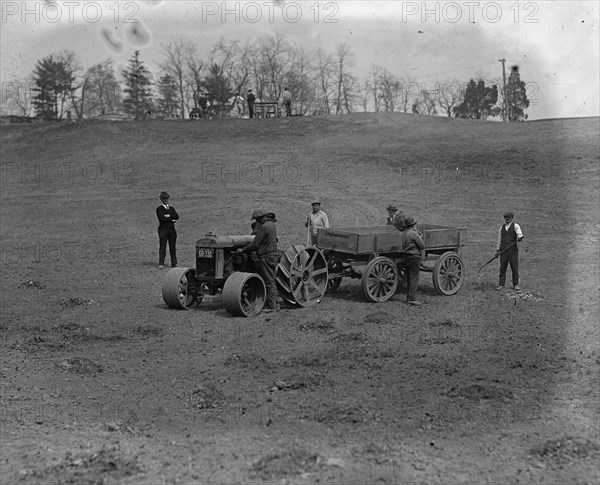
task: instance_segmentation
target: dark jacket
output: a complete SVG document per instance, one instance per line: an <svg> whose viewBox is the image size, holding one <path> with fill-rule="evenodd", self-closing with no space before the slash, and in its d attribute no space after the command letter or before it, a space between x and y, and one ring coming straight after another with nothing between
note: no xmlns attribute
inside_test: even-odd
<svg viewBox="0 0 600 485"><path fill-rule="evenodd" d="M277 252L277 230L275 224L269 220L264 220L266 221L259 225L258 230L252 242L243 248L244 253L245 252L257 251L259 257L260 257L269 253Z"/></svg>
<svg viewBox="0 0 600 485"><path fill-rule="evenodd" d="M163 230L174 229L174 221L180 219L175 209L170 205L168 210L161 204L156 210L157 217L159 221L159 226L158 231Z"/></svg>

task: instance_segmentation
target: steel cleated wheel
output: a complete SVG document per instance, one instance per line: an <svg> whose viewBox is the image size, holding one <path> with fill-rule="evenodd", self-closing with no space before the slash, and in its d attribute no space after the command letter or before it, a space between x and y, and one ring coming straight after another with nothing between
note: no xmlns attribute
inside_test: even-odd
<svg viewBox="0 0 600 485"><path fill-rule="evenodd" d="M304 307L313 305L319 302L328 287L328 272L327 263L323 254L318 248L301 245L293 245L283 254L277 268L276 279L279 294L283 299L292 304Z"/></svg>

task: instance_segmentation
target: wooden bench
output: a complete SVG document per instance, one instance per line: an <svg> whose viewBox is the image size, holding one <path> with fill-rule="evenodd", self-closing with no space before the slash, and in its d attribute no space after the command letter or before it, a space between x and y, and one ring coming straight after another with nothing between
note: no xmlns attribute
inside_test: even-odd
<svg viewBox="0 0 600 485"><path fill-rule="evenodd" d="M255 110L255 115L257 118L261 118L281 117L281 111L277 102L256 102L254 106Z"/></svg>

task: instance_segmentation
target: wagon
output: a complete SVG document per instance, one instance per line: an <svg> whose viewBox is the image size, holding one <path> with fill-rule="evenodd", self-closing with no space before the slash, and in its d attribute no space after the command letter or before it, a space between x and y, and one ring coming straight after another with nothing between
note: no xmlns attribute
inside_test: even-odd
<svg viewBox="0 0 600 485"><path fill-rule="evenodd" d="M406 255L401 248L401 234L393 225L380 226L319 229L317 236L317 247L324 252L328 267L328 277L327 292L336 291L344 277L360 278L362 290L366 298L372 302L383 302L391 298L405 278L403 264ZM464 263L458 252L466 241L467 228L462 227L451 227L427 224L419 224L415 227L423 236L425 247L423 251L420 270L432 274L433 285L439 295L453 295L459 291L464 281L465 275ZM366 266L362 271L357 271L354 266Z"/></svg>

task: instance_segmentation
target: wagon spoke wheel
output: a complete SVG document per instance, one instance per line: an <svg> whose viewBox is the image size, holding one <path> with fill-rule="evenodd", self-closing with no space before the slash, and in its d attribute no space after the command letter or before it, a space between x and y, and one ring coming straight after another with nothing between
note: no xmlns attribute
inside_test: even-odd
<svg viewBox="0 0 600 485"><path fill-rule="evenodd" d="M398 269L394 261L386 257L378 257L369 262L361 278L361 283L363 292L368 300L372 302L381 302L386 301L394 295L398 285Z"/></svg>
<svg viewBox="0 0 600 485"><path fill-rule="evenodd" d="M453 252L446 252L436 261L432 275L434 287L439 294L447 296L457 293L460 289L463 283L465 276L464 265L462 260L459 255Z"/></svg>
<svg viewBox="0 0 600 485"><path fill-rule="evenodd" d="M195 277L195 268L181 268L177 267L169 270L165 276L162 287L162 296L164 301L170 308L181 309L188 309L196 307L201 304L204 294L201 286L196 284Z"/></svg>
<svg viewBox="0 0 600 485"><path fill-rule="evenodd" d="M234 272L227 279L223 287L223 300L225 309L231 314L235 316L243 316L247 317L256 315L261 311L265 303L266 297L266 289L264 281L259 275L254 273Z"/></svg>
<svg viewBox="0 0 600 485"><path fill-rule="evenodd" d="M333 260L328 260L328 278L326 292L332 292L336 291L339 287L342 281L342 276L336 276L336 273L343 271L343 265L339 261Z"/></svg>
<svg viewBox="0 0 600 485"><path fill-rule="evenodd" d="M277 268L276 281L279 295L289 303L301 306L310 306L319 302L326 290L328 279L328 267L322 252L317 247L306 247L302 245L293 245L283 254Z"/></svg>

